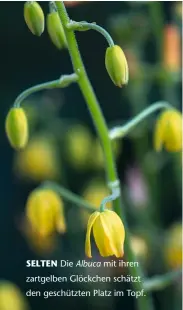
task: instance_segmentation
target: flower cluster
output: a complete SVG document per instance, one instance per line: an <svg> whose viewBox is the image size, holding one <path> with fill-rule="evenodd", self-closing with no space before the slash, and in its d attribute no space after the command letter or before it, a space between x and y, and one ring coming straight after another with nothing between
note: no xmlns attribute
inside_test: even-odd
<svg viewBox="0 0 183 310"><path fill-rule="evenodd" d="M52 179L57 178L57 174L58 166L55 154L50 146L42 140L34 141L31 140L27 148L29 133L27 117L17 98L13 108L11 108L6 118L6 122L5 127L7 136L11 146L17 150L23 150L17 165L21 171L21 174L26 175L27 171L33 180L40 181L51 176ZM64 214L64 207L63 202L58 193L48 188L41 188L33 191L28 198L26 205L26 220L30 228L31 236L36 236L39 245L41 242L46 248L50 246L50 238L57 232L64 233L66 230L66 224ZM121 219L116 212L103 208L95 212L89 217L87 228L85 247L86 256L92 257L91 250L91 243L90 239L92 231L101 256L110 256L123 257L124 252L125 229ZM160 151L163 147L170 152L179 152L182 148L182 116L180 112L172 108L167 108L160 116L157 121L154 133L154 147L156 151ZM105 67L113 83L118 87L122 87L128 83L129 77L129 67L124 53L120 46L114 44L108 37L110 46L107 49L105 55ZM68 137L67 156L68 161L73 162L73 159L79 169L85 166L90 155L90 149L93 148L93 142L88 134L75 129ZM50 10L46 20L47 31L52 42L58 49L67 48L69 44L69 28L69 23L63 27L59 14L54 4L50 2ZM41 36L45 28L45 17L41 7L36 1L24 3L24 17L26 24L33 35ZM96 147L95 157L99 159L99 166L101 147ZM74 72L74 79L71 81L78 81L80 77L78 72ZM105 152L111 151L111 156L106 154L106 157L112 158L112 150L109 145ZM61 87L61 78L56 82L56 87ZM82 148L78 148L78 136L80 137ZM89 28L94 29L94 24L86 23ZM92 193L93 199L99 199L99 194L96 198ZM104 136L104 142L102 146L105 146L106 138ZM66 84L68 87L68 82L66 78ZM55 85L54 80L51 86ZM101 122L104 120L101 115ZM86 147L83 148L84 143Z"/></svg>

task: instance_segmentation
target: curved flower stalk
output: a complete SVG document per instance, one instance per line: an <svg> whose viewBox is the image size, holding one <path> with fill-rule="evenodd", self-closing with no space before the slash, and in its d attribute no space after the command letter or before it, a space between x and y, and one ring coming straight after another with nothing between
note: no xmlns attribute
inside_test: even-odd
<svg viewBox="0 0 183 310"><path fill-rule="evenodd" d="M36 92L46 89L50 89L67 87L68 86L72 83L77 81L78 77L77 78L77 74L73 73L73 74L61 76L59 79L52 81L36 85L29 88L22 92L15 100L13 106L10 110L7 116L5 126L8 139L12 147L16 149L23 149L27 145L29 136L28 135L28 127L27 118L25 114L23 109L20 106L23 101L29 96Z"/></svg>

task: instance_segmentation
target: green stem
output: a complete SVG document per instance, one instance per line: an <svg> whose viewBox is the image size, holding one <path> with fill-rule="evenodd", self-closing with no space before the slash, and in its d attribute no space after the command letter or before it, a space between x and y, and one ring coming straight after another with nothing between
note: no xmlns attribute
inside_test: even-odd
<svg viewBox="0 0 183 310"><path fill-rule="evenodd" d="M64 4L60 1L56 1L55 3L62 23L68 43L68 47L72 62L74 70L78 76L78 83L82 93L86 101L92 117L94 121L95 126L101 141L104 150L106 162L108 179L111 182L116 181L117 177L115 166L113 158L113 154L112 150L111 143L108 137L108 129L104 118L102 113L98 102L86 73L78 48L74 32L67 29L67 25L70 21L65 8Z"/></svg>
<svg viewBox="0 0 183 310"><path fill-rule="evenodd" d="M132 129L142 121L144 120L150 115L156 111L160 109L174 109L171 105L166 102L164 102L162 101L152 105L140 113L125 125L123 126L116 127L110 130L109 135L112 140L116 138L123 137L127 135Z"/></svg>
<svg viewBox="0 0 183 310"><path fill-rule="evenodd" d="M68 48L72 62L74 70L79 75L78 84L88 106L99 137L102 145L105 158L105 165L107 174L108 182L114 182L118 180L115 163L112 150L111 142L109 137L107 125L92 87L84 67L79 50L78 49L77 42L73 31L68 30L67 26L70 22L70 20L67 13L63 1L55 1L59 16L63 26L68 44ZM118 197L114 202L114 209L117 214L123 219L125 227L126 233L126 241L125 245L126 253L127 260L133 262L135 258L130 246L130 240L128 228L125 218L124 213L121 207L121 197ZM137 300L138 310L149 310L153 309L151 302L147 295L142 298L138 298ZM144 285L140 282L133 282L134 290L142 290ZM130 273L134 276L139 276L139 268L131 268Z"/></svg>
<svg viewBox="0 0 183 310"><path fill-rule="evenodd" d="M80 31L91 30L89 29L94 30L98 32L104 36L107 41L109 45L110 46L114 46L114 42L112 38L108 32L105 29L98 25L94 23L83 22L79 22L71 21L71 22L67 24L67 29L74 31Z"/></svg>
<svg viewBox="0 0 183 310"><path fill-rule="evenodd" d="M40 91L44 89L50 89L66 87L67 86L73 82L76 82L78 78L77 76L78 75L74 73L69 75L64 75L59 78L59 79L52 81L44 83L39 84L31 87L22 92L16 99L14 102L14 107L18 108L23 100L24 100L30 95L36 92Z"/></svg>
<svg viewBox="0 0 183 310"><path fill-rule="evenodd" d="M105 210L105 206L108 202L116 200L119 196L120 198L121 193L120 192L120 188L119 186L120 182L118 179L117 181L110 184L109 183L111 190L112 188L112 193L111 195L104 198L101 203L100 208L100 212L103 212Z"/></svg>
<svg viewBox="0 0 183 310"><path fill-rule="evenodd" d="M63 187L54 182L49 181L45 181L42 185L41 183L41 188L47 188L51 189L56 192L62 197L66 200L73 203L74 204L79 207L85 208L86 209L90 211L96 211L96 207L93 206L89 203L75 194Z"/></svg>
<svg viewBox="0 0 183 310"><path fill-rule="evenodd" d="M49 1L49 5L48 3L49 7L49 12L51 13L57 11L55 5L56 4L52 1Z"/></svg>

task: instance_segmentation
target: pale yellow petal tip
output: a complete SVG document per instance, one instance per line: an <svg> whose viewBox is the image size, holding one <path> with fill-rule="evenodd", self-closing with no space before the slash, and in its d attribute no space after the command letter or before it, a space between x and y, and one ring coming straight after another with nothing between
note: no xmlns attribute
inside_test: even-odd
<svg viewBox="0 0 183 310"><path fill-rule="evenodd" d="M92 255L88 253L87 254L85 250L85 254L87 258L92 258Z"/></svg>
<svg viewBox="0 0 183 310"><path fill-rule="evenodd" d="M90 237L92 228L96 219L100 214L101 213L97 211L93 213L90 217L88 221L87 230L85 242L85 250L86 256L90 257L89 258L93 257L91 255L91 244Z"/></svg>
<svg viewBox="0 0 183 310"><path fill-rule="evenodd" d="M162 150L162 145L154 145L154 148L157 153L160 153Z"/></svg>
<svg viewBox="0 0 183 310"><path fill-rule="evenodd" d="M66 225L63 221L63 219L61 219L57 221L56 226L57 232L62 234L66 232L67 230Z"/></svg>
<svg viewBox="0 0 183 310"><path fill-rule="evenodd" d="M122 258L124 255L124 251L122 246L122 249L121 249L116 257L118 258Z"/></svg>
<svg viewBox="0 0 183 310"><path fill-rule="evenodd" d="M160 132L160 126L156 126L155 130L154 141L154 149L156 152L160 152L162 151L163 143L163 134L162 129Z"/></svg>
<svg viewBox="0 0 183 310"><path fill-rule="evenodd" d="M88 258L92 258L91 252L91 248L90 239L87 238L85 242L85 254Z"/></svg>

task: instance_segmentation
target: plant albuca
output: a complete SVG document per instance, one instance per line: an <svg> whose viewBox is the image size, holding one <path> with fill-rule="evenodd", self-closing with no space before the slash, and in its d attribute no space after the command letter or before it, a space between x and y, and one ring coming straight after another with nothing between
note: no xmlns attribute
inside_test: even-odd
<svg viewBox="0 0 183 310"><path fill-rule="evenodd" d="M135 116L131 120L120 126L116 126L109 130L106 121L86 72L75 36L75 32L79 31L86 32L92 30L99 32L106 40L108 45L104 54L104 64L106 68L106 72L111 80L111 87L127 88L130 82L129 67L125 54L121 47L115 44L109 33L103 28L95 23L81 22L70 20L63 1L49 2L49 12L45 19L41 5L33 1L24 3L24 20L32 34L40 37L44 31L46 26L51 42L60 50L67 49L71 59L73 70L70 74L61 76L55 80L33 86L22 92L15 100L7 115L5 129L10 145L17 151L23 150L29 142L28 122L21 104L28 96L44 89L59 89L67 87L73 83L77 84L81 91L91 115L96 132L101 144L105 161L106 183L111 194L102 200L100 206L93 206L63 187L56 183L49 181L42 184L29 195L27 202L25 215L28 223L40 240L50 236L54 231L61 232L66 231L66 225L64 217L62 199L66 199L79 207L93 212L90 217L86 229L85 253L88 258L92 257L90 236L93 232L95 242L101 256L105 257L114 256L120 258L124 255L127 261L135 261L134 253L131 249L129 228L125 218L125 208L120 191L123 187L118 177L112 145L113 140L123 138L144 120L159 110L164 110L157 121L154 132L154 149L159 152L164 147L167 152L176 152L182 150L182 117L181 113L165 101L156 102ZM156 279L145 279L142 269L135 266L128 271L130 276L135 277L141 276L142 281L132 283L134 291L146 290L144 296L135 300L138 310L150 310L154 309L151 291L166 284L167 276L161 276ZM112 202L112 210L108 210L106 206L107 202Z"/></svg>

